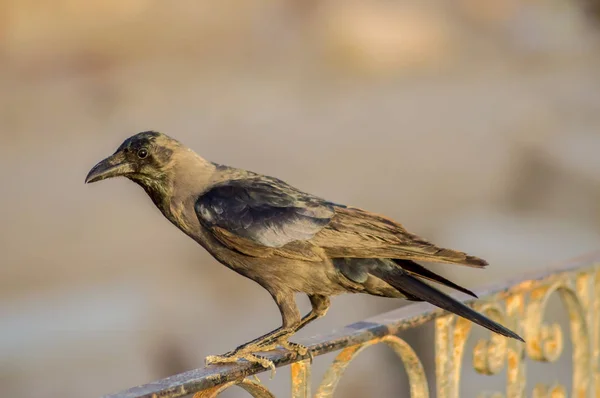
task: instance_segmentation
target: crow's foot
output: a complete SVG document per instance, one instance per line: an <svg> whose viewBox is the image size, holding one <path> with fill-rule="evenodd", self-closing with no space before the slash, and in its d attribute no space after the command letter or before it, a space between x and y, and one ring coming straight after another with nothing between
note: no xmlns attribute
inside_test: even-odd
<svg viewBox="0 0 600 398"><path fill-rule="evenodd" d="M249 351L244 350L239 352L234 351L223 355L213 355L206 357L205 361L206 365L216 364L233 363L237 362L240 360L245 360L252 363L257 363L266 369L271 369L271 378L274 376L276 371L275 364L269 359ZM256 351L261 351L257 347Z"/></svg>
<svg viewBox="0 0 600 398"><path fill-rule="evenodd" d="M313 358L312 353L310 352L306 346L286 340L282 340L277 343L280 345L284 348L294 353L298 356L303 356L307 354L309 355L310 361L312 364Z"/></svg>

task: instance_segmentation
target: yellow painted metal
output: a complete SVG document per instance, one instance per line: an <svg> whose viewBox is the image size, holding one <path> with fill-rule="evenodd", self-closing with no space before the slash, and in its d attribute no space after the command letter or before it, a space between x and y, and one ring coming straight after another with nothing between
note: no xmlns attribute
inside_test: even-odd
<svg viewBox="0 0 600 398"><path fill-rule="evenodd" d="M571 397L582 398L598 397L598 364L599 358L598 325L600 300L600 269L595 266L590 268L551 275L541 280L521 282L505 291L476 302L473 307L502 323L523 336L527 343L525 344L493 334L486 340L479 341L472 354L474 367L478 373L489 376L496 375L505 368L507 376L505 391L494 393L493 397L524 398L526 382L526 359L542 362L554 362L560 358L563 352L565 334L561 325L555 323L549 324L544 320L550 297L556 294L566 306L569 316L569 324L573 357L572 386ZM445 315L436 319L436 367L437 397L442 398L460 398L460 378L463 367L465 344L469 337L471 326L469 322L454 315ZM551 386L539 384L533 389L533 397L553 398L566 397L566 387L556 383Z"/></svg>

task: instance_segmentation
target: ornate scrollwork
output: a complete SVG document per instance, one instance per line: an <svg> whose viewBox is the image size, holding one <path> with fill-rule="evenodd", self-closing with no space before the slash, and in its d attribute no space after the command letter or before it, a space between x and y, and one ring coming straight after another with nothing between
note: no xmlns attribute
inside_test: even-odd
<svg viewBox="0 0 600 398"><path fill-rule="evenodd" d="M438 396L445 398L459 398L459 386L465 347L473 325L469 320L452 315L445 317L438 318L436 325L436 361L438 389ZM507 358L508 348L507 338L491 332L489 339L482 339L478 341L473 352L473 362L475 370L480 374L493 375L498 373L504 369ZM488 301L476 305L476 309L502 324L507 324L507 316L499 301ZM493 396L498 396L496 392Z"/></svg>
<svg viewBox="0 0 600 398"><path fill-rule="evenodd" d="M572 397L600 397L600 375L598 375L600 354L599 330L600 290L600 274L595 267L585 271L569 272L552 275L545 280L523 282L507 292L491 297L489 303L476 303L478 310L515 330L523 331L527 345L492 334L489 340L482 340L477 343L473 353L474 368L479 374L494 375L507 368L507 384L506 397L523 397L525 389L525 369L524 354L536 361L555 362L563 353L564 335L561 327L558 323L548 324L543 319L550 298L556 291L568 310L573 356ZM463 352L471 327L468 322L453 315L447 315L436 319L437 378L438 396L444 398L458 398ZM533 398L559 398L566 397L565 387L559 383L550 388L541 383L534 388ZM502 302L506 303L506 314L502 309ZM505 396L497 392L494 396Z"/></svg>
<svg viewBox="0 0 600 398"><path fill-rule="evenodd" d="M429 398L429 393L427 379L421 362L415 352L405 341L394 335L390 335L380 338L374 339L358 345L348 347L341 351L325 374L317 392L314 398L321 398L332 397L335 390L344 372L352 360L362 351L368 347L383 342L390 346L394 351L402 360L409 378L411 398Z"/></svg>
<svg viewBox="0 0 600 398"><path fill-rule="evenodd" d="M554 362L559 358L563 350L563 333L560 325L556 323L549 325L543 321L546 306L552 293L558 289L558 285L553 286L543 286L532 291L530 295L530 301L528 305L525 325L525 337L528 357L537 361L548 362Z"/></svg>
<svg viewBox="0 0 600 398"><path fill-rule="evenodd" d="M473 366L478 373L486 375L493 375L498 373L503 369L505 365L507 346L507 339L500 335L491 332L489 340L482 339L478 341L473 352ZM506 317L503 311L498 305L490 303L486 303L479 310L494 320L503 323Z"/></svg>
<svg viewBox="0 0 600 398"><path fill-rule="evenodd" d="M543 317L549 298L554 292L558 292L568 311L570 321L571 337L573 349L573 396L585 396L591 385L591 344L586 304L589 306L589 297L580 297L586 293L585 289L578 293L576 286L581 287L582 279L574 275L570 278L565 276L552 283L537 288L532 291L530 297L530 302L527 312L526 329L527 353L529 357L537 361L552 362L559 358L563 347L563 340L560 325L554 324L550 326L543 322ZM562 387L558 386L548 391L548 397L560 397L559 392Z"/></svg>
<svg viewBox="0 0 600 398"><path fill-rule="evenodd" d="M214 387L194 394L193 398L212 398L217 397L220 393L229 388L233 386L238 386L242 388L248 392L252 397L259 398L275 398L275 396L265 387L261 384L247 378L237 381L233 381L223 384Z"/></svg>

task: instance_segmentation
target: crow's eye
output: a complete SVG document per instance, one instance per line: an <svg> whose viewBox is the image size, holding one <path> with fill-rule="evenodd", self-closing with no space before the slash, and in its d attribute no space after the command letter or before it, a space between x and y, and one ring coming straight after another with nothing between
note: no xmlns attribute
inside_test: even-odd
<svg viewBox="0 0 600 398"><path fill-rule="evenodd" d="M137 155L140 159L143 159L147 157L148 155L148 150L146 148L142 148L138 150Z"/></svg>

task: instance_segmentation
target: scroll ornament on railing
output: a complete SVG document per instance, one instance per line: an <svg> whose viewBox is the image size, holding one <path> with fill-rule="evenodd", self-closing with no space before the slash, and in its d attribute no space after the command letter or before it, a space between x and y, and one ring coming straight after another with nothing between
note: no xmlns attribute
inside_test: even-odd
<svg viewBox="0 0 600 398"><path fill-rule="evenodd" d="M599 390L597 385L598 369L598 312L600 288L598 268L594 267L583 271L558 274L539 281L528 281L518 284L507 291L494 295L475 305L478 310L486 313L524 336L526 344L519 343L494 335L488 340L479 341L473 353L474 370L483 375L495 375L506 369L507 378L505 394L498 392L486 397L493 398L509 398L526 397L526 359L542 362L555 362L560 358L565 344L563 330L558 323L549 324L543 320L548 310L549 297L557 293L568 312L573 355L572 362L572 397L598 397ZM452 315L446 315L436 319L437 369L438 398L460 398L460 378L464 349L471 327L469 323ZM549 385L539 384L533 388L532 398L556 398L567 397L565 386L555 381ZM501 302L505 308L500 308Z"/></svg>
<svg viewBox="0 0 600 398"><path fill-rule="evenodd" d="M422 363L410 345L400 338L393 335L388 335L346 348L340 352L326 372L314 398L321 398L332 397L346 369L352 360L357 357L360 352L369 347L381 343L385 343L401 358L408 373L411 394L411 398L429 398L429 392L427 380ZM310 363L308 359L291 365L292 379L292 398L308 397L310 393ZM275 396L259 384L246 378L237 383L233 382L194 394L194 398L213 398L231 386L238 385L256 398L269 398Z"/></svg>

